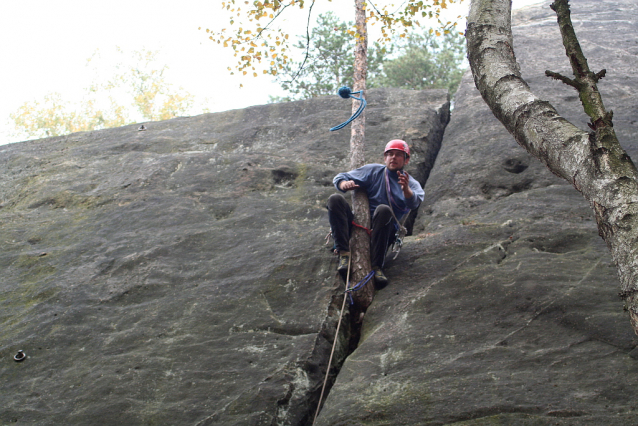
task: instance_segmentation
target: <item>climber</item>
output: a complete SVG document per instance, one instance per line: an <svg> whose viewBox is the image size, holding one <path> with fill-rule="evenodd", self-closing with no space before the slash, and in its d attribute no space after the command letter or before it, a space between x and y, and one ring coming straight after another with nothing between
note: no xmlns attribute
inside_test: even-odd
<svg viewBox="0 0 638 426"><path fill-rule="evenodd" d="M368 164L355 170L339 174L332 180L335 187L343 193L358 188L365 190L368 196L371 218L371 240L370 255L376 284L381 288L389 282L382 269L388 247L394 242L396 232L402 225L398 222L413 209L417 209L424 198L424 192L420 184L402 169L408 164L410 157L410 148L404 140L392 140L386 144L384 152L384 166L380 164ZM339 255L338 271L345 277L350 259L349 239L353 226L354 216L344 196L339 193L330 196L327 205L329 220L335 244L335 250Z"/></svg>

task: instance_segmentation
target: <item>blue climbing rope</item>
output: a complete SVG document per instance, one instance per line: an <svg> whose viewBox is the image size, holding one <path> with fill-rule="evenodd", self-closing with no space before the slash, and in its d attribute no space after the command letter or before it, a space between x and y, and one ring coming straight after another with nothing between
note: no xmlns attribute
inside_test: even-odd
<svg viewBox="0 0 638 426"><path fill-rule="evenodd" d="M375 272L376 271L372 270L358 283L352 287L348 288L346 288L346 294L347 292L350 298L350 304L352 305L354 304L354 300L351 293L360 289L368 283L373 276L374 276Z"/></svg>
<svg viewBox="0 0 638 426"><path fill-rule="evenodd" d="M341 129L350 123L358 117L363 111L367 104L366 100L363 96L359 97L354 96L355 94L363 94L362 91L352 92L350 88L346 86L342 86L338 91L339 96L345 99L352 98L361 102L356 112L346 121L337 126L331 128L330 131L335 131Z"/></svg>

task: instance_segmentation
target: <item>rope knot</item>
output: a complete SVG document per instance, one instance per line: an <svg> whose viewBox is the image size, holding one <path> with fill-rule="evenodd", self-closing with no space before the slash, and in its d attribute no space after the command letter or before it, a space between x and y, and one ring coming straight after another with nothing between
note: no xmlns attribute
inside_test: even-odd
<svg viewBox="0 0 638 426"><path fill-rule="evenodd" d="M342 86L338 91L339 96L345 99L352 98L361 101L361 102L357 110L347 121L330 129L332 131L340 130L359 116L363 111L367 103L362 93L363 91L352 92L350 88L346 86ZM353 96L356 94L361 94L361 97Z"/></svg>
<svg viewBox="0 0 638 426"><path fill-rule="evenodd" d="M350 88L346 86L342 86L344 87L339 88L338 92L339 96L345 99L347 99L351 96L352 92Z"/></svg>

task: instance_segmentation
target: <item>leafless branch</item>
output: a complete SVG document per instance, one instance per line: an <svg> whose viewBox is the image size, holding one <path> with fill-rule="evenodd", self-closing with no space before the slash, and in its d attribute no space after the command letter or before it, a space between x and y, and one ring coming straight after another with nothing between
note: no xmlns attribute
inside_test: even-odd
<svg viewBox="0 0 638 426"><path fill-rule="evenodd" d="M304 59L299 68L293 77L292 76L291 82L295 80L304 69L304 67L309 57L310 39L310 22L312 9L315 3L315 0L313 0L309 8L307 21L306 32L306 50L305 54Z"/></svg>
<svg viewBox="0 0 638 426"><path fill-rule="evenodd" d="M575 80L569 78L558 73L547 70L545 72L546 77L547 76L563 82L579 91L580 87L579 83Z"/></svg>
<svg viewBox="0 0 638 426"><path fill-rule="evenodd" d="M277 13L255 36L252 40L254 40L260 38L262 33L271 25L285 9L291 5L289 4L285 5L283 5Z"/></svg>

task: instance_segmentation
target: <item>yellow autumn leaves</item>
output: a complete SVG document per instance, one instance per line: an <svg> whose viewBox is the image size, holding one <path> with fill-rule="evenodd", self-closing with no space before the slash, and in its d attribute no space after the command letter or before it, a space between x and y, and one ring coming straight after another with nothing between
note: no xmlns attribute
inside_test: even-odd
<svg viewBox="0 0 638 426"><path fill-rule="evenodd" d="M166 65L160 66L155 59L158 52L143 50L126 54L129 65L117 64L111 76L105 81L104 77L95 77L91 85L84 89L84 95L80 101L73 102L59 93L50 93L40 100L26 102L10 115L15 129L12 136L22 139L57 136L75 132L117 127L135 122L164 120L188 113L194 102L194 96L180 87L175 87L165 80ZM102 75L106 68L103 63L95 63L99 57L99 50L87 62L88 67L94 66L96 75Z"/></svg>
<svg viewBox="0 0 638 426"><path fill-rule="evenodd" d="M277 75L290 61L291 46L289 42L289 33L284 29L275 27L274 23L279 15L288 8L304 8L305 0L263 0L245 1L229 0L222 2L222 9L229 14L229 28L224 28L218 31L206 29L209 39L223 46L234 50L234 56L239 59L234 66L228 68L232 75L236 72L246 75L252 72L253 77L259 75L259 69L265 74ZM383 43L391 42L393 36L405 37L410 29L416 26L421 26L421 19L437 22L437 28L430 30L437 35L449 33L456 26L456 22L442 22L440 18L442 9L447 9L449 4L464 1L462 0L421 0L417 1L407 1L398 6L391 4L377 5L371 1L366 4L366 22L372 25L379 24L381 35L379 41ZM349 35L356 37L356 32L354 28L348 31Z"/></svg>

